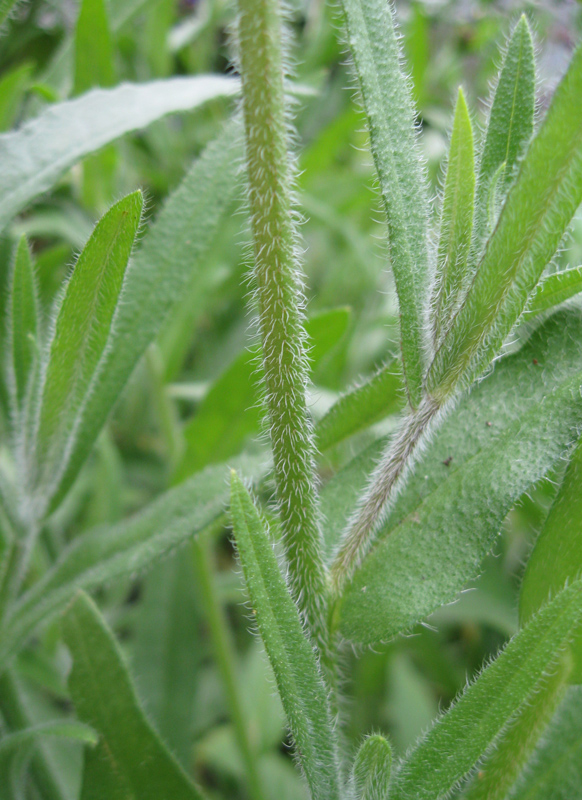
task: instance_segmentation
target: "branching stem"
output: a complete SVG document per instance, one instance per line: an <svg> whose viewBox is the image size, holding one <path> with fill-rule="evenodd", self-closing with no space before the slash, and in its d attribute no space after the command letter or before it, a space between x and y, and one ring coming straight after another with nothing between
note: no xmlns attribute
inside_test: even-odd
<svg viewBox="0 0 582 800"><path fill-rule="evenodd" d="M391 440L381 458L370 480L368 488L356 512L344 533L331 568L332 590L337 597L341 594L342 589L373 544L380 524L385 517L390 502L394 497L407 472L411 467L418 450L418 446L440 407L438 401L430 396L425 396L416 410L411 411L394 439Z"/></svg>

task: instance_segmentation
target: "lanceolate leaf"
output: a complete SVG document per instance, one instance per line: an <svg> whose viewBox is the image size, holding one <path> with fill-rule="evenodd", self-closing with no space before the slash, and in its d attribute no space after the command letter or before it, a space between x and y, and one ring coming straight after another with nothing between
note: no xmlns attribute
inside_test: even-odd
<svg viewBox="0 0 582 800"><path fill-rule="evenodd" d="M4 736L0 742L0 764L17 749L34 743L45 737L53 737L71 740L80 741L92 746L97 743L98 738L94 730L85 724L74 721L60 719L36 725Z"/></svg>
<svg viewBox="0 0 582 800"><path fill-rule="evenodd" d="M121 136L144 127L167 114L192 109L215 97L235 95L238 90L238 82L225 77L207 75L184 78L175 78L143 84L123 84L111 89L96 89L72 100L50 106L37 117L15 131L0 136L0 230L35 197L51 188L61 175L83 157L98 150Z"/></svg>
<svg viewBox="0 0 582 800"><path fill-rule="evenodd" d="M533 133L535 104L535 64L532 37L526 17L522 16L515 28L509 41L502 68L494 95L479 165L477 189L475 239L476 258L481 255L483 241L489 235L488 218L488 208L492 184L495 178L496 203L501 205L515 176L516 168Z"/></svg>
<svg viewBox="0 0 582 800"><path fill-rule="evenodd" d="M73 658L73 665L69 680L69 687L78 717L98 733L99 741L94 749L86 751L81 800L101 800L106 797L116 800L133 797L143 800L198 800L202 795L171 755L149 723L141 708L118 645L95 605L85 594L79 593L64 617L63 626L64 638Z"/></svg>
<svg viewBox="0 0 582 800"><path fill-rule="evenodd" d="M528 561L521 588L519 606L521 623L525 624L531 616L563 587L582 574L582 441L575 450L566 472L560 489ZM574 647L575 662L572 680L582 684L582 631Z"/></svg>
<svg viewBox="0 0 582 800"><path fill-rule="evenodd" d="M295 741L300 762L310 787L313 800L332 800L340 797L339 780L339 767L327 693L312 645L306 637L298 612L283 578L271 544L252 500L234 471L231 476L231 509L234 533L254 616L272 666L291 732Z"/></svg>
<svg viewBox="0 0 582 800"><path fill-rule="evenodd" d="M387 416L400 410L404 404L403 385L401 367L396 359L382 367L368 379L348 391L336 402L316 425L316 441L319 450L323 451L329 448Z"/></svg>
<svg viewBox="0 0 582 800"><path fill-rule="evenodd" d="M571 655L567 652L564 658L556 665L549 675L544 676L528 701L522 707L519 712L499 738L492 753L481 765L467 793L463 796L463 800L506 800L509 792L545 731L546 727L551 720L566 690L572 663Z"/></svg>
<svg viewBox="0 0 582 800"><path fill-rule="evenodd" d="M77 95L87 91L94 86L108 87L114 85L115 77L113 58L113 47L106 9L105 0L83 0L80 7L75 36L75 69L73 93Z"/></svg>
<svg viewBox="0 0 582 800"><path fill-rule="evenodd" d="M532 142L521 165L516 181L510 190L495 230L491 237L468 294L431 366L427 381L429 391L446 396L460 379L467 383L485 368L499 349L523 310L545 267L554 254L573 215L582 199L582 105L578 101L582 91L582 47L575 52L567 72L555 93L552 103L539 132Z"/></svg>
<svg viewBox="0 0 582 800"><path fill-rule="evenodd" d="M526 702L535 702L533 695L541 679L557 668L573 634L579 628L582 609L582 581L578 580L558 594L554 600L542 609L493 662L440 719L411 752L393 781L392 800L438 800L447 796L470 771L481 756L492 746L507 724Z"/></svg>
<svg viewBox="0 0 582 800"><path fill-rule="evenodd" d="M5 664L6 659L15 653L39 624L64 607L78 589L90 590L123 575L129 575L143 570L165 554L171 552L195 533L210 524L221 512L228 498L225 466L212 466L175 488L167 492L134 518L117 524L97 527L77 539L66 548L57 562L15 605L0 638L0 671ZM263 468L256 464L249 464L245 459L244 469L260 476Z"/></svg>
<svg viewBox="0 0 582 800"><path fill-rule="evenodd" d="M527 316L532 316L551 309L575 296L582 291L582 265L558 272L546 278L538 285L527 306Z"/></svg>
<svg viewBox="0 0 582 800"><path fill-rule="evenodd" d="M542 741L517 785L510 795L511 800L570 800L581 795L582 791L582 727L580 723L582 716L582 687L572 687L568 691L554 719L545 733Z"/></svg>
<svg viewBox="0 0 582 800"><path fill-rule="evenodd" d="M35 276L30 253L26 239L23 237L18 244L12 277L11 298L11 324L12 370L17 406L21 407L27 389L39 348L38 333L38 303Z"/></svg>
<svg viewBox="0 0 582 800"><path fill-rule="evenodd" d="M384 640L420 621L440 605L451 601L466 582L477 575L482 558L492 546L506 512L528 486L542 477L576 440L582 420L580 389L582 382L582 355L577 344L582 319L577 313L556 315L547 325L537 331L523 351L501 362L491 377L481 383L445 423L400 496L376 545L364 560L342 602L339 615L341 631L350 639L367 645Z"/></svg>
<svg viewBox="0 0 582 800"><path fill-rule="evenodd" d="M473 132L470 118L463 92L459 89L451 138L441 218L441 224L437 260L437 276L432 308L435 344L439 343L443 332L447 327L458 300L467 283L467 261L472 234L475 179Z"/></svg>
<svg viewBox="0 0 582 800"><path fill-rule="evenodd" d="M387 218L390 259L399 298L404 372L411 404L415 407L419 401L425 365L425 337L429 279L427 226L428 210L426 180L416 144L414 110L408 83L401 70L401 53L395 30L390 5L382 0L343 0L342 5L345 15L348 38L367 116L372 150Z"/></svg>
<svg viewBox="0 0 582 800"><path fill-rule="evenodd" d="M137 192L121 200L108 211L99 222L79 258L67 286L56 321L42 392L35 457L42 466L45 486L58 475L58 469L64 457L79 410L85 401L110 335L113 318L118 305L125 271L140 221L143 201L141 193Z"/></svg>
<svg viewBox="0 0 582 800"><path fill-rule="evenodd" d="M110 338L83 415L78 424L72 449L59 486L55 490L52 506L56 507L78 474L112 408L149 343L154 339L169 312L179 300L187 287L192 287L196 275L201 294L213 283L203 257L215 234L221 218L231 203L238 187L238 165L242 156L242 144L239 123L235 121L228 124L216 141L210 145L196 162L180 186L170 197L148 233L143 246L132 259L123 285L123 301L118 308Z"/></svg>

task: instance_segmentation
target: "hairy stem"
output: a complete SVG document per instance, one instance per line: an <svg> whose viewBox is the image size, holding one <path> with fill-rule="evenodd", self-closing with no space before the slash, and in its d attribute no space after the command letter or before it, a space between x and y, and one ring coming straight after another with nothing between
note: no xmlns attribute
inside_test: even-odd
<svg viewBox="0 0 582 800"><path fill-rule="evenodd" d="M293 176L289 157L283 81L282 22L277 0L239 0L239 45L246 144L248 192L254 251L254 271L262 345L265 388L279 509L292 589L316 641L325 650L325 608L327 584L321 551L314 476L314 445L310 420L307 412L305 391L308 375L302 309L303 301L291 190Z"/></svg>
<svg viewBox="0 0 582 800"><path fill-rule="evenodd" d="M255 800L264 800L265 795L257 768L258 763L257 752L250 739L249 728L241 695L241 690L237 677L236 656L227 621L220 603L215 582L211 548L207 533L196 538L193 543L193 559L199 587L212 642L215 659L221 675L231 715L235 735L245 768L250 796ZM222 528L224 520L218 522Z"/></svg>
<svg viewBox="0 0 582 800"><path fill-rule="evenodd" d="M368 488L361 501L359 507L344 533L331 568L331 577L334 594L338 597L342 589L373 544L379 525L385 516L389 502L394 496L401 482L412 465L419 443L439 409L439 402L428 395L421 402L417 409L411 412L404 422L400 431L388 445L370 480Z"/></svg>

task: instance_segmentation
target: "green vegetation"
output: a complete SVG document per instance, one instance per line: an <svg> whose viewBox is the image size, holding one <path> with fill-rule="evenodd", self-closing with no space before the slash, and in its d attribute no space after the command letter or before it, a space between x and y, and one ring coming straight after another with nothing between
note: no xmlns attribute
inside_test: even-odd
<svg viewBox="0 0 582 800"><path fill-rule="evenodd" d="M344 0L333 9L313 0L283 9L279 0L202 0L181 5L169 0L81 0L79 5L5 0L0 5L0 312L0 751L0 800L227 800L573 800L582 795L582 98L581 9L561 9L563 32L556 37L557 11L534 10L508 21L491 6L470 6L463 20L446 4L392 6L383 0ZM559 47L564 69L552 67Z"/></svg>

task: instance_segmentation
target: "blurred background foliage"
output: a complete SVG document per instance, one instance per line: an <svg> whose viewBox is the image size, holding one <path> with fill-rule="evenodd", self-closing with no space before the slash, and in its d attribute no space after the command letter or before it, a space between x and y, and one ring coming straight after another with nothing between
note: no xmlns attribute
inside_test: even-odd
<svg viewBox="0 0 582 800"><path fill-rule="evenodd" d="M89 526L123 519L168 487L208 464L228 459L250 442L251 449L265 449L255 384L254 331L248 307L247 222L237 203L206 261L204 280L193 285L140 366L68 501L45 527L34 568L41 573L65 544ZM248 797L228 691L216 663L209 627L211 608L223 614L251 738L261 755L260 767L273 800L305 796L287 749L282 711L257 640L252 634L226 525L218 525L204 541L167 559L147 574L103 588L98 600L122 643L148 714L181 762L215 797ZM398 316L392 280L381 242L382 222L362 116L350 90L353 85L334 10L320 0L290 0L290 22L297 42L292 53L296 80L313 90L294 103L299 172L297 190L304 216L305 266L313 368L310 406L317 419L344 388L398 352ZM100 85L229 70L229 34L234 8L225 0L111 0L105 8L100 0L33 0L18 6L0 43L0 130L5 131L36 115L45 106ZM349 744L371 729L386 731L401 753L516 629L516 594L524 559L554 494L551 476L526 496L508 516L504 529L476 584L413 633L371 653L345 654L346 700L344 715ZM461 0L398 3L397 9L419 116L422 144L435 194L438 190L456 88L463 83L476 121L480 123L502 40L519 13L526 10L538 36L539 106L543 110L582 29L582 5L575 2L534 3ZM216 135L233 104L215 100L194 113L171 116L83 161L64 177L53 192L20 217L0 242L1 304L16 238L27 233L37 262L43 304L48 311L69 268L99 216L117 198L139 186L146 192L150 220L198 152ZM56 621L19 657L18 672L32 717L38 721L68 712L66 680L69 661ZM80 778L81 746L64 742L47 746L66 779L68 797L75 798ZM370 430L335 448L321 463L322 479L372 440ZM582 219L575 220L568 261L582 262ZM213 563L213 582L200 581L200 561ZM6 432L6 388L0 385L2 434ZM375 428L391 431L394 414Z"/></svg>

